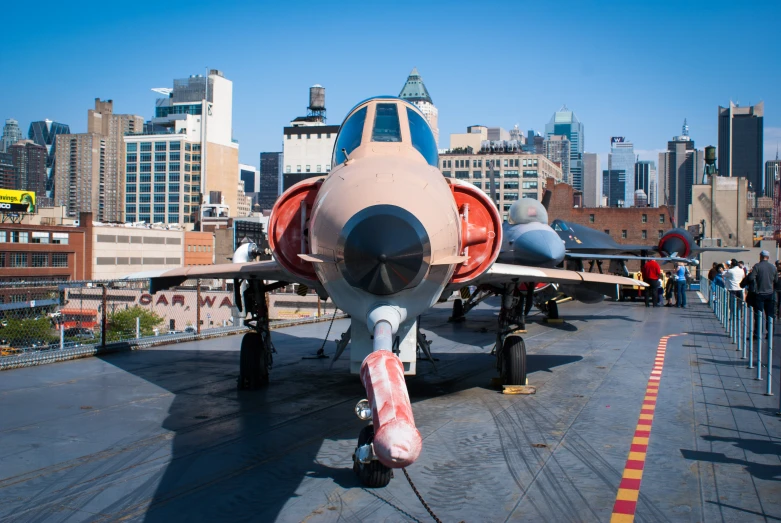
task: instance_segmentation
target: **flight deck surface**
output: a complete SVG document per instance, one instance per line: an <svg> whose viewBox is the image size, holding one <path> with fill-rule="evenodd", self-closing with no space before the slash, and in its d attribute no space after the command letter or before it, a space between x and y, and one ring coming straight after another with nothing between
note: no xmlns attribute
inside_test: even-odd
<svg viewBox="0 0 781 523"><path fill-rule="evenodd" d="M776 416L780 398L764 396L766 383L756 381L711 311L690 293L690 309L647 309L640 303L561 304L562 325L531 324L526 335L530 385L538 387L535 395L503 395L489 387L496 368L492 355L497 309L491 299L471 312L463 324L448 324L450 304L439 305L421 319L436 360L437 374L429 362L418 362L419 375L407 379L417 425L424 439L423 453L408 471L420 493L442 521L629 521L623 514L633 509L636 521L781 521L781 418ZM357 377L349 374L347 353L329 369L331 359L301 359L320 348L328 322L273 331L272 337L277 350L269 388L261 391L236 391L240 336L219 338L3 372L0 385L0 521L283 521L287 522L432 521L399 470L386 489L363 489L353 472L351 456L362 424L352 410L364 393ZM336 320L325 348L330 355L350 320ZM775 356L775 381L780 374Z"/></svg>

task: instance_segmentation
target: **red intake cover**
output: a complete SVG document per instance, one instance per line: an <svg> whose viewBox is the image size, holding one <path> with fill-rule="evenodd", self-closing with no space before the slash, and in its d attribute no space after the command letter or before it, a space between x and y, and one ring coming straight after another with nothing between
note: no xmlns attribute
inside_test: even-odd
<svg viewBox="0 0 781 523"><path fill-rule="evenodd" d="M312 263L300 259L297 254L308 254L308 240L306 236L314 202L322 182L323 177L304 180L289 188L278 200L274 206L270 217L268 229L268 241L276 259L287 271L303 279L313 281L317 280ZM302 202L306 210L305 221L302 228ZM302 237L304 241L304 249L302 249Z"/></svg>
<svg viewBox="0 0 781 523"><path fill-rule="evenodd" d="M467 247L469 260L457 266L451 281L453 283L465 283L477 277L487 270L496 260L500 252L502 237L502 219L496 207L486 194L472 185L465 183L460 183L455 180L449 180L455 202L461 216L462 237L461 242L461 254ZM465 211L468 206L468 218L464 219Z"/></svg>

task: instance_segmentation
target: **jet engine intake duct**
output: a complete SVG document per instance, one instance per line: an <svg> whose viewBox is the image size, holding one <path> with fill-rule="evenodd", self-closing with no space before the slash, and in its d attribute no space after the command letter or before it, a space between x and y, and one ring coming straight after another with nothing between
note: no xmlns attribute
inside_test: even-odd
<svg viewBox="0 0 781 523"><path fill-rule="evenodd" d="M469 256L467 261L458 265L451 279L451 283L466 283L476 278L486 271L496 260L500 253L502 241L502 219L495 205L483 191L468 183L455 179L445 179L450 185L454 200L460 214L462 235L459 255Z"/></svg>
<svg viewBox="0 0 781 523"><path fill-rule="evenodd" d="M348 220L341 233L339 240L339 246L344 258L340 263L343 276L349 284L372 294L381 296L394 294L417 285L423 278L428 270L431 256L431 249L429 239L425 229L419 220L407 210L394 205L374 205L361 210Z"/></svg>
<svg viewBox="0 0 781 523"><path fill-rule="evenodd" d="M668 255L675 253L678 257L687 258L691 255L691 248L694 243L693 237L686 229L677 228L669 231L661 238L658 248L661 252Z"/></svg>

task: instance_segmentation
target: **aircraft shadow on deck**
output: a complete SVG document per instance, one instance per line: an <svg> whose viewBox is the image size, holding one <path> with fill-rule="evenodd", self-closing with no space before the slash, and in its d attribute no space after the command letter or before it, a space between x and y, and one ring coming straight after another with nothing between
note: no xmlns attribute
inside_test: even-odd
<svg viewBox="0 0 781 523"><path fill-rule="evenodd" d="M781 465L774 465L759 463L741 459L727 457L724 453L681 449L681 454L685 459L715 463L742 465L754 477L764 480L781 481ZM723 442L732 443L735 447L753 454L773 456L781 455L781 443L766 440L712 436L700 436L704 440L710 442Z"/></svg>
<svg viewBox="0 0 781 523"><path fill-rule="evenodd" d="M256 391L236 391L239 351L213 350L162 349L105 355L102 360L175 394L162 427L173 433L169 456L162 456L168 462L104 511L116 518L141 519L148 522L252 520L274 521L287 503L298 497L296 492L306 478L327 478L345 489L362 487L351 469L351 454L362 423L354 416L353 405L366 394L357 377L348 373L349 349L329 372L330 359L308 360L300 359L320 346L322 339L299 338L275 331L271 337L278 348L269 388ZM420 374L407 380L412 404L476 387L488 388L490 377L495 376L495 358L487 353L435 353L439 373L433 373L429 362L418 361ZM551 372L554 367L580 361L580 356L542 354L528 356L529 372ZM320 449L326 441L340 450L324 458ZM126 461L101 464L107 470L126 467ZM237 348L241 338L231 336L220 342ZM403 481L403 475L397 471L395 481ZM333 341L326 346L332 353ZM285 344L294 348L285 352Z"/></svg>

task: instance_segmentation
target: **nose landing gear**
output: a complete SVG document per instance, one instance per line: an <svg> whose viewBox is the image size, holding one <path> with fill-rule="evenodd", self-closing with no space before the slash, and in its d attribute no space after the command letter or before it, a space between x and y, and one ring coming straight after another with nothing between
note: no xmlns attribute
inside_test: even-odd
<svg viewBox="0 0 781 523"><path fill-rule="evenodd" d="M527 377L526 350L524 341L520 333L525 333L525 312L519 291L516 286L505 286L504 292L502 296L498 325L496 346L497 368L500 377L505 385L526 385ZM527 299L531 300L531 296Z"/></svg>
<svg viewBox="0 0 781 523"><path fill-rule="evenodd" d="M243 305L249 317L244 320L244 325L254 330L244 335L241 343L240 368L238 383L238 390L255 390L265 387L269 382L269 372L273 364L273 355L276 351L272 343L270 334L267 296L267 292L284 286L284 282L280 282L267 286L261 280L248 280L246 289L243 293ZM237 301L236 306L242 311L242 304ZM242 284L237 280L233 284L238 287ZM236 291L237 296L242 295Z"/></svg>

